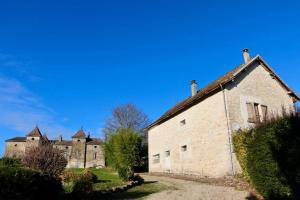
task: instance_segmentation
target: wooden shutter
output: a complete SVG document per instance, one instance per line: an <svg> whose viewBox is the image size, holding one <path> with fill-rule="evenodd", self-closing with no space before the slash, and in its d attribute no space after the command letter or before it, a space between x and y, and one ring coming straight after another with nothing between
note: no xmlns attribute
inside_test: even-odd
<svg viewBox="0 0 300 200"><path fill-rule="evenodd" d="M253 105L252 103L246 103L248 115L248 122L253 123L255 123L255 117Z"/></svg>
<svg viewBox="0 0 300 200"><path fill-rule="evenodd" d="M268 118L268 110L266 105L261 105L262 115L264 121L266 121Z"/></svg>
<svg viewBox="0 0 300 200"><path fill-rule="evenodd" d="M260 122L260 116L258 106L260 104L254 103L254 107L255 117L255 122Z"/></svg>

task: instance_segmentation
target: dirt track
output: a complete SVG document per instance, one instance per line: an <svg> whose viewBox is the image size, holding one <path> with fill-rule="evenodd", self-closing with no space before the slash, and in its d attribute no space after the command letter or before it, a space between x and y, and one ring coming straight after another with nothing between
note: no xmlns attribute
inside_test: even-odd
<svg viewBox="0 0 300 200"><path fill-rule="evenodd" d="M173 190L166 190L158 193L152 194L145 199L152 200L240 200L251 199L249 191L239 191L232 187L217 186L205 184L197 182L177 179L167 177L155 176L146 175L142 175L145 181L155 181L171 186L173 186L177 189Z"/></svg>

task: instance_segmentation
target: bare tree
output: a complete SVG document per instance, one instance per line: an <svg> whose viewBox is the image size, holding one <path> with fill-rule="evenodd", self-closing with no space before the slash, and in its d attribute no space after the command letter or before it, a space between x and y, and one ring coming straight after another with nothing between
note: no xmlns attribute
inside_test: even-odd
<svg viewBox="0 0 300 200"><path fill-rule="evenodd" d="M112 110L112 115L106 122L104 129L104 133L107 134L111 133L115 133L118 129L123 128L125 129L130 128L139 133L144 133L144 130L149 123L149 120L147 116L143 111L139 109L134 105L130 103L129 104L123 105L117 107Z"/></svg>
<svg viewBox="0 0 300 200"><path fill-rule="evenodd" d="M29 168L41 171L42 173L57 177L63 172L67 164L67 160L65 159L61 150L53 148L51 145L45 145L38 147L34 147L28 150L23 158L22 163L23 161L23 165Z"/></svg>

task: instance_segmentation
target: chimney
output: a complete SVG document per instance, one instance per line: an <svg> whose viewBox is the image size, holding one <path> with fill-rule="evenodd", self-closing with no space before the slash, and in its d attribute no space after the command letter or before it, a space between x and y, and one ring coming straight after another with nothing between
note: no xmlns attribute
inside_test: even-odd
<svg viewBox="0 0 300 200"><path fill-rule="evenodd" d="M197 85L196 80L192 80L191 83L191 88L192 96L196 95L197 93Z"/></svg>
<svg viewBox="0 0 300 200"><path fill-rule="evenodd" d="M247 48L243 49L243 51L244 63L246 63L250 60L250 56L249 52Z"/></svg>
<svg viewBox="0 0 300 200"><path fill-rule="evenodd" d="M59 139L57 139L61 142L63 139L62 135L59 135Z"/></svg>

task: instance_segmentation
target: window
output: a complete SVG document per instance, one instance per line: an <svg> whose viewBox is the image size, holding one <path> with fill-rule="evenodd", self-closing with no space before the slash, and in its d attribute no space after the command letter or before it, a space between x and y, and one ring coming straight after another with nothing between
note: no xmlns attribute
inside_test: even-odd
<svg viewBox="0 0 300 200"><path fill-rule="evenodd" d="M68 149L68 146L64 147L67 149Z"/></svg>
<svg viewBox="0 0 300 200"><path fill-rule="evenodd" d="M253 123L255 123L255 116L254 112L253 105L252 103L246 103L248 115L248 122Z"/></svg>
<svg viewBox="0 0 300 200"><path fill-rule="evenodd" d="M165 156L168 157L170 156L170 150L166 151L165 152Z"/></svg>
<svg viewBox="0 0 300 200"><path fill-rule="evenodd" d="M94 146L94 148L97 148L97 146Z"/></svg>
<svg viewBox="0 0 300 200"><path fill-rule="evenodd" d="M153 163L159 163L160 161L160 154L155 154L157 155L153 155Z"/></svg>
<svg viewBox="0 0 300 200"><path fill-rule="evenodd" d="M30 139L33 140L34 140L34 138Z"/></svg>
<svg viewBox="0 0 300 200"><path fill-rule="evenodd" d="M16 147L17 147L17 144L13 145Z"/></svg>
<svg viewBox="0 0 300 200"><path fill-rule="evenodd" d="M94 160L98 159L97 158L97 153L95 151L94 156Z"/></svg>
<svg viewBox="0 0 300 200"><path fill-rule="evenodd" d="M180 121L180 126L184 126L186 124L186 120L185 119Z"/></svg>
<svg viewBox="0 0 300 200"><path fill-rule="evenodd" d="M187 145L183 145L182 147L181 145L181 151L183 152L187 151Z"/></svg>
<svg viewBox="0 0 300 200"><path fill-rule="evenodd" d="M80 142L80 139L78 139L77 142Z"/></svg>
<svg viewBox="0 0 300 200"><path fill-rule="evenodd" d="M260 118L258 106L260 105L258 103L254 103L254 107L255 117L255 122L260 122Z"/></svg>
<svg viewBox="0 0 300 200"><path fill-rule="evenodd" d="M262 117L263 121L266 121L268 118L268 107L265 105L261 105Z"/></svg>

